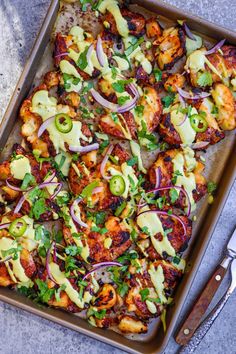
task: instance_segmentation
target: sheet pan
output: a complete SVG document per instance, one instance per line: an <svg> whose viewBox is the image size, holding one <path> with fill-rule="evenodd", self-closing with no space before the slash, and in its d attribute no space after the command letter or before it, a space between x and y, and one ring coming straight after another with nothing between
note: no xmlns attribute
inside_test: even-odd
<svg viewBox="0 0 236 354"><path fill-rule="evenodd" d="M167 332L163 333L162 327L152 330L148 336L142 337L138 340L131 340L111 331L94 328L77 316L53 309L40 307L32 301L13 291L5 288L0 288L0 300L1 300L67 327L132 353L162 353L178 321L178 317L191 285L193 281L214 229L236 175L236 150L235 133L230 133L223 142L214 147L210 148L208 155L211 162L210 167L206 172L207 176L217 181L220 186L213 205L208 206L206 200L200 204L198 215L198 220L195 226L188 256L189 261L187 271L175 295L175 305L167 311ZM35 79L42 69L41 63L45 58L50 47L49 41L59 8L59 0L52 0L50 7L33 49L18 83L3 119L0 130L0 148L4 150L1 155L2 159L10 146L14 137L18 136L17 118L20 105L29 92ZM232 44L236 44L236 33L232 32L189 14L184 13L180 10L161 1L141 0L135 0L133 6L139 4L160 17L160 19L167 18L171 21L186 18L191 28L204 35L207 40L225 38ZM213 172L213 166L217 166L217 176Z"/></svg>

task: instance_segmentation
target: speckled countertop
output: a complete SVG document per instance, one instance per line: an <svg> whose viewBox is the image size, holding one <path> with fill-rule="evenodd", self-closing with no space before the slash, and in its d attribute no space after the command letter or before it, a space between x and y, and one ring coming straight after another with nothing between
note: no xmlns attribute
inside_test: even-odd
<svg viewBox="0 0 236 354"><path fill-rule="evenodd" d="M85 336L59 326L11 306L0 303L0 353L4 354L71 353L94 353L103 354L111 352L117 354L123 353L109 346ZM19 76L25 63L47 10L50 0L0 0L0 118L2 117ZM213 237L180 317L180 321L210 272L215 266L221 257L223 248L236 225L236 183L235 183L214 233ZM236 353L236 291L230 299L217 320L198 348L195 354L231 354ZM236 0L168 0L169 3L231 29L236 31ZM164 353L169 354L176 353L178 348L173 338L171 339ZM220 291L221 295L230 279L226 279Z"/></svg>

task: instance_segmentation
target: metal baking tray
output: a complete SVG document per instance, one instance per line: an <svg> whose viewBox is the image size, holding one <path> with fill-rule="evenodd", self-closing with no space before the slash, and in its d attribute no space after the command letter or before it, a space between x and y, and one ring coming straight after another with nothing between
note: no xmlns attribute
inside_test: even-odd
<svg viewBox="0 0 236 354"><path fill-rule="evenodd" d="M178 321L178 317L186 298L208 244L210 240L219 217L236 176L236 144L235 133L231 132L222 143L217 144L210 153L211 167L207 174L219 183L219 188L213 204L208 206L206 201L200 205L198 219L193 233L193 237L188 254L188 264L187 271L176 292L174 305L167 310L167 329L165 334L162 327L151 331L150 335L138 340L132 340L124 337L115 332L92 327L84 320L75 315L51 308L40 307L32 301L7 288L0 288L0 300L18 307L79 332L131 353L162 353ZM56 20L60 5L58 0L52 0L48 12L34 46L8 106L0 127L0 138L1 158L3 160L5 147L17 139L17 119L20 106L23 100L29 93L46 48L50 41L50 37ZM180 19L186 19L191 28L200 33L208 40L226 38L229 43L236 45L236 33L217 26L200 18L196 17L158 0L135 0L130 3L144 7L162 19L166 18L168 23Z"/></svg>

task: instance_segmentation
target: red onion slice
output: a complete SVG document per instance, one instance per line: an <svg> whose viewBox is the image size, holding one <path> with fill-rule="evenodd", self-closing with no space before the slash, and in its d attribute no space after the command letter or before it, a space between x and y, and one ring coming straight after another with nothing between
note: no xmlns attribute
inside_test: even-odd
<svg viewBox="0 0 236 354"><path fill-rule="evenodd" d="M188 116L189 115L185 114L184 115L183 120L179 123L175 125L180 126L184 124Z"/></svg>
<svg viewBox="0 0 236 354"><path fill-rule="evenodd" d="M96 90L92 88L90 91L94 99L100 104L104 107L114 112L121 113L123 113L132 109L135 105L137 101L138 97L137 95L126 103L124 105L120 106L109 101L102 97Z"/></svg>
<svg viewBox="0 0 236 354"><path fill-rule="evenodd" d="M53 119L55 119L55 116L54 116L52 117L51 117L44 121L42 125L40 127L37 134L38 138L42 135L47 128L52 122Z"/></svg>
<svg viewBox="0 0 236 354"><path fill-rule="evenodd" d="M135 107L138 97L139 96L136 96L133 98L125 104L119 107L117 111L119 113L123 113L127 111L129 111Z"/></svg>
<svg viewBox="0 0 236 354"><path fill-rule="evenodd" d="M84 147L80 146L74 146L70 145L69 148L69 150L75 152L86 153L91 151L98 150L99 148L99 144L97 143L93 143L95 144L91 144Z"/></svg>
<svg viewBox="0 0 236 354"><path fill-rule="evenodd" d="M161 169L162 168L158 167L155 169L155 173L156 179L155 188L159 188L160 186L162 173L161 175Z"/></svg>
<svg viewBox="0 0 236 354"><path fill-rule="evenodd" d="M140 96L138 90L135 85L136 84L131 83L129 84L128 85L128 86L134 95L138 97Z"/></svg>
<svg viewBox="0 0 236 354"><path fill-rule="evenodd" d="M57 186L55 191L51 197L50 196L50 200L53 200L58 194L61 190L63 186L64 185L60 182L56 184L59 186Z"/></svg>
<svg viewBox="0 0 236 354"><path fill-rule="evenodd" d="M48 176L44 181L44 183L52 182L53 180L56 176L56 172L55 171L51 174L53 175Z"/></svg>
<svg viewBox="0 0 236 354"><path fill-rule="evenodd" d="M199 142L197 142L191 145L192 150L193 149L197 149L195 150L200 149L207 147L209 144L209 142L203 141Z"/></svg>
<svg viewBox="0 0 236 354"><path fill-rule="evenodd" d="M111 102L102 97L96 90L92 88L90 91L90 92L95 100L104 107L111 110L111 111L116 112L117 112L119 106L118 105Z"/></svg>
<svg viewBox="0 0 236 354"><path fill-rule="evenodd" d="M88 49L86 56L87 63L89 63L89 62L91 58L92 53L94 49L94 48L93 44L91 44Z"/></svg>
<svg viewBox="0 0 236 354"><path fill-rule="evenodd" d="M186 34L188 38L194 41L196 41L196 39L192 32L191 31L186 23L187 22L184 22L183 27Z"/></svg>
<svg viewBox="0 0 236 354"><path fill-rule="evenodd" d="M9 227L11 223L12 222L7 222L9 223L5 223L0 225L0 229L4 229Z"/></svg>
<svg viewBox="0 0 236 354"><path fill-rule="evenodd" d="M63 52L65 53L61 53L59 54L54 56L55 59L65 56L69 55L69 53L67 52Z"/></svg>
<svg viewBox="0 0 236 354"><path fill-rule="evenodd" d="M14 214L17 214L20 210L26 198L26 195L23 195L18 202L14 210Z"/></svg>
<svg viewBox="0 0 236 354"><path fill-rule="evenodd" d="M9 179L6 180L6 185L11 189L18 192L24 192L29 190L30 189L32 188L28 188L25 190L23 190L19 187L15 186L8 181Z"/></svg>
<svg viewBox="0 0 236 354"><path fill-rule="evenodd" d="M211 94L206 92L202 92L198 94L191 95L189 92L185 91L182 89L178 87L177 88L179 95L187 99L196 100L205 98L210 96Z"/></svg>
<svg viewBox="0 0 236 354"><path fill-rule="evenodd" d="M101 262L93 265L93 269L86 274L84 275L83 280L84 280L89 277L92 273L96 271L100 268L107 267L116 266L120 267L124 266L120 263L113 261L111 262Z"/></svg>
<svg viewBox="0 0 236 354"><path fill-rule="evenodd" d="M106 153L101 164L100 168L100 172L102 176L105 180L108 180L112 178L111 176L106 176L105 174L105 170L106 164L109 158L109 156L111 153L114 147L115 146L111 144L108 148Z"/></svg>
<svg viewBox="0 0 236 354"><path fill-rule="evenodd" d="M181 224L184 231L183 238L186 235L187 231L186 227L184 223L180 217L174 214L169 215L167 212L156 210L146 210L148 211L144 211L137 215L137 217L143 214L152 213L159 214L157 215L162 215L173 218L174 219L178 220Z"/></svg>
<svg viewBox="0 0 236 354"><path fill-rule="evenodd" d="M226 40L227 39L224 39L219 42L213 47L209 50L204 53L205 55L209 55L214 53L218 51L224 44Z"/></svg>
<svg viewBox="0 0 236 354"><path fill-rule="evenodd" d="M75 203L79 204L82 199L82 197L81 199L80 197L76 199L72 204L70 208L70 213L72 217L72 218L76 223L85 228L88 228L88 225L82 221L80 217L76 216L75 213L74 209Z"/></svg>
<svg viewBox="0 0 236 354"><path fill-rule="evenodd" d="M104 59L105 55L105 54L103 50L102 41L100 35L98 35L97 40L96 48L96 52L99 63L101 67L104 67L106 63L105 58Z"/></svg>

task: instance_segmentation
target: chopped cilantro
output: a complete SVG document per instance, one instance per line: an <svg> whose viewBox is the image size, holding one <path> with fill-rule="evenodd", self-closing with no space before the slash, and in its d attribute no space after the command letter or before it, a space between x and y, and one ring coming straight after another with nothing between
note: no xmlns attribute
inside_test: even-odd
<svg viewBox="0 0 236 354"><path fill-rule="evenodd" d="M179 176L182 176L182 174L179 170L175 170L177 171L174 171L172 179L172 183L175 184L176 184L177 180L178 175Z"/></svg>
<svg viewBox="0 0 236 354"><path fill-rule="evenodd" d="M173 103L175 99L175 95L176 96L173 92L170 92L169 95L166 96L162 98L162 102L165 108L169 108Z"/></svg>
<svg viewBox="0 0 236 354"><path fill-rule="evenodd" d="M30 173L26 173L22 182L21 188L22 190L26 190L29 186L35 185L36 183L35 177Z"/></svg>
<svg viewBox="0 0 236 354"><path fill-rule="evenodd" d="M118 71L116 67L111 67L112 78L113 80L116 79Z"/></svg>
<svg viewBox="0 0 236 354"><path fill-rule="evenodd" d="M85 50L81 53L77 62L77 66L82 70L84 70L87 66L88 65L87 58L87 54L89 47L88 45Z"/></svg>
<svg viewBox="0 0 236 354"><path fill-rule="evenodd" d="M41 215L46 212L46 211L50 209L46 206L45 200L44 198L40 198L36 200L35 200L32 206L30 213L30 215L34 216L36 220L39 220Z"/></svg>
<svg viewBox="0 0 236 354"><path fill-rule="evenodd" d="M116 82L112 83L112 87L116 92L121 93L122 93L126 91L125 88L126 85L132 82L132 79L128 80L119 80Z"/></svg>
<svg viewBox="0 0 236 354"><path fill-rule="evenodd" d="M138 39L134 37L132 40L134 42L132 43L131 44L125 51L124 54L127 56L129 56L134 50L138 48L138 46L144 42L144 37L141 37Z"/></svg>
<svg viewBox="0 0 236 354"><path fill-rule="evenodd" d="M38 287L39 292L38 295L38 300L44 303L48 303L48 302L52 297L54 294L54 289L49 289L47 284L43 281L39 279L36 279L35 281Z"/></svg>
<svg viewBox="0 0 236 354"><path fill-rule="evenodd" d="M217 184L215 182L211 181L210 180L207 184L207 190L209 194L213 194L217 188Z"/></svg>
<svg viewBox="0 0 236 354"><path fill-rule="evenodd" d="M141 299L144 303L145 300L147 300L147 298L150 293L149 289L147 288L140 290L139 294L141 295Z"/></svg>
<svg viewBox="0 0 236 354"><path fill-rule="evenodd" d="M118 217L123 211L126 207L127 203L124 201L123 201L120 206L116 209L115 214L116 217Z"/></svg>
<svg viewBox="0 0 236 354"><path fill-rule="evenodd" d="M99 152L102 153L103 153L104 149L109 145L109 140L105 140L100 144L99 148Z"/></svg>
<svg viewBox="0 0 236 354"><path fill-rule="evenodd" d="M135 156L133 157L127 161L127 165L129 166L133 166L138 163L138 159L137 156Z"/></svg>
<svg viewBox="0 0 236 354"><path fill-rule="evenodd" d="M119 122L119 118L117 113L112 112L111 115L111 116L113 120L116 124Z"/></svg>
<svg viewBox="0 0 236 354"><path fill-rule="evenodd" d="M77 247L76 245L70 245L65 248L65 252L66 254L71 256L75 256L81 253L82 249L81 247Z"/></svg>
<svg viewBox="0 0 236 354"><path fill-rule="evenodd" d="M120 106L124 105L126 101L127 102L130 98L129 96L122 96L117 98L119 99L117 101Z"/></svg>
<svg viewBox="0 0 236 354"><path fill-rule="evenodd" d="M144 110L144 106L143 105L140 105L136 106L134 110L135 110L135 113L139 116L137 117L142 117L143 115Z"/></svg>
<svg viewBox="0 0 236 354"><path fill-rule="evenodd" d="M171 190L170 188L169 194L171 199L171 203L174 204L179 197L178 191L174 188L172 188Z"/></svg>
<svg viewBox="0 0 236 354"><path fill-rule="evenodd" d="M91 227L91 231L96 232L103 235L104 234L108 232L107 228L103 227L105 228L101 228L95 225Z"/></svg>
<svg viewBox="0 0 236 354"><path fill-rule="evenodd" d="M219 113L219 110L217 106L215 104L212 109L211 114L214 114L215 115Z"/></svg>
<svg viewBox="0 0 236 354"><path fill-rule="evenodd" d="M178 265L180 263L181 259L180 257L176 256L174 256L172 260L173 263Z"/></svg>
<svg viewBox="0 0 236 354"><path fill-rule="evenodd" d="M155 69L154 67L153 72L157 83L158 82L162 80L162 71L160 69L156 68Z"/></svg>
<svg viewBox="0 0 236 354"><path fill-rule="evenodd" d="M201 87L210 86L211 86L213 82L211 73L207 71L206 71L202 73L198 76L197 84L198 83Z"/></svg>
<svg viewBox="0 0 236 354"><path fill-rule="evenodd" d="M100 320L104 318L106 314L106 309L103 309L98 311L92 308L91 307L88 311L87 316L90 317L90 316L94 316L98 319L100 319Z"/></svg>

